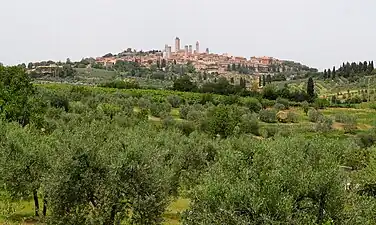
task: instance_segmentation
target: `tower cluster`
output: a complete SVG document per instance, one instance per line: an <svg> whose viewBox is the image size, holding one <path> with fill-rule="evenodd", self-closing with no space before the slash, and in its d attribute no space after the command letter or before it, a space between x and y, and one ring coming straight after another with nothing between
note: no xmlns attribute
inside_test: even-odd
<svg viewBox="0 0 376 225"><path fill-rule="evenodd" d="M182 46L181 41L179 37L176 37L175 40L175 44L174 53L177 54L181 54L187 57L191 55L201 54L200 53L200 45L199 41L196 42L195 49L193 49L193 45L184 45L184 48L182 48ZM170 46L166 44L164 50L164 55L166 59L167 59L171 58L173 53L172 50L172 46ZM205 52L208 53L208 50Z"/></svg>

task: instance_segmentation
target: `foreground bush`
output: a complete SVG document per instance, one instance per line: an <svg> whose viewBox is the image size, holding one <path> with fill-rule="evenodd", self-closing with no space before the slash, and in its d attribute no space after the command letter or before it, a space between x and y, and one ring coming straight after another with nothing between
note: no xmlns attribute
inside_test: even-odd
<svg viewBox="0 0 376 225"><path fill-rule="evenodd" d="M342 224L345 219L343 214L345 207L344 201L345 191L343 184L343 174L338 168L343 149L347 148L345 143L317 137L307 142L301 138L278 138L274 140L260 142L256 141L248 142L248 149L226 147L227 151L219 153L219 160L205 177L204 184L197 189L193 195L191 208L185 212L183 222L185 224L321 224L331 221Z"/></svg>
<svg viewBox="0 0 376 225"><path fill-rule="evenodd" d="M168 96L167 99L167 100L171 105L173 108L177 108L181 105L182 101L182 100L179 96L173 95L172 96Z"/></svg>
<svg viewBox="0 0 376 225"><path fill-rule="evenodd" d="M317 122L323 117L322 113L321 113L318 111L314 109L310 109L308 112L308 117L310 122Z"/></svg>
<svg viewBox="0 0 376 225"><path fill-rule="evenodd" d="M332 130L333 120L331 118L322 116L321 118L320 116L320 118L315 125L315 130L318 132L324 132L322 133L328 132Z"/></svg>
<svg viewBox="0 0 376 225"><path fill-rule="evenodd" d="M240 132L243 133L248 133L256 135L258 135L260 134L259 129L259 122L257 116L257 114L246 114L241 117L240 128Z"/></svg>
<svg viewBox="0 0 376 225"><path fill-rule="evenodd" d="M240 120L241 114L237 108L232 106L219 105L219 106L213 108L209 110L208 109L207 117L207 121L206 130L210 135L214 136L218 135L225 138L230 136L234 134L235 130L235 127L239 124Z"/></svg>
<svg viewBox="0 0 376 225"><path fill-rule="evenodd" d="M298 114L294 113L296 112L289 111L287 115L287 121L290 123L297 123L299 122L299 118Z"/></svg>
<svg viewBox="0 0 376 225"><path fill-rule="evenodd" d="M255 98L246 98L243 103L243 105L247 107L250 111L258 113L262 108L262 106L259 100Z"/></svg>
<svg viewBox="0 0 376 225"><path fill-rule="evenodd" d="M337 113L335 116L335 121L344 124L343 126L345 131L345 133L354 133L354 132L357 128L357 124L356 117L354 116L342 113Z"/></svg>
<svg viewBox="0 0 376 225"><path fill-rule="evenodd" d="M276 103L279 104L283 105L285 109L289 109L290 105L289 100L287 99L281 98L277 98Z"/></svg>
<svg viewBox="0 0 376 225"><path fill-rule="evenodd" d="M153 140L151 128L122 130L102 123L98 123L87 126L82 124L70 131L58 130L48 140L54 148L53 152L60 153L50 156L54 163L46 178L46 191L51 214L50 220L52 224L114 224L121 221L127 221L132 224L159 224L167 203L167 195L169 188L169 174L163 167L164 154L168 153L168 148L159 146ZM132 214L126 213L132 210ZM150 134L145 136L145 132Z"/></svg>
<svg viewBox="0 0 376 225"><path fill-rule="evenodd" d="M264 109L266 110L261 110L259 114L260 120L267 123L276 123L277 121L277 112L274 110L268 109Z"/></svg>
<svg viewBox="0 0 376 225"><path fill-rule="evenodd" d="M376 131L374 130L371 131L367 133L364 133L357 135L357 141L358 145L362 148L368 148L376 144Z"/></svg>
<svg viewBox="0 0 376 225"><path fill-rule="evenodd" d="M327 99L317 98L314 103L315 108L318 109L323 109L330 106L330 102Z"/></svg>

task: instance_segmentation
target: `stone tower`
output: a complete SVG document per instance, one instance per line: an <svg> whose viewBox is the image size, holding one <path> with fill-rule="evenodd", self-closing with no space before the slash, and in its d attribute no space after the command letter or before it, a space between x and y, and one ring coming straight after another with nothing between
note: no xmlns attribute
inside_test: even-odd
<svg viewBox="0 0 376 225"><path fill-rule="evenodd" d="M176 37L175 42L175 52L179 52L180 50L180 38L178 37Z"/></svg>

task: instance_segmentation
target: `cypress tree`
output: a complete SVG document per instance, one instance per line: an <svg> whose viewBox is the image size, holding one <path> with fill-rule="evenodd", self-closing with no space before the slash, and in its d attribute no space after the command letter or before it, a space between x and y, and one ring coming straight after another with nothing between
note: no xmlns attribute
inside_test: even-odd
<svg viewBox="0 0 376 225"><path fill-rule="evenodd" d="M358 74L359 73L363 72L363 63L361 62L359 62L357 69Z"/></svg>
<svg viewBox="0 0 376 225"><path fill-rule="evenodd" d="M266 84L266 80L265 75L262 76L263 81L263 85L265 88Z"/></svg>
<svg viewBox="0 0 376 225"><path fill-rule="evenodd" d="M162 59L161 67L164 68L166 68L167 64L167 63L166 59Z"/></svg>
<svg viewBox="0 0 376 225"><path fill-rule="evenodd" d="M363 72L367 72L368 70L368 65L367 61L364 61L363 66Z"/></svg>
<svg viewBox="0 0 376 225"><path fill-rule="evenodd" d="M332 79L334 80L336 76L336 69L334 65L332 75Z"/></svg>
<svg viewBox="0 0 376 225"><path fill-rule="evenodd" d="M331 77L331 71L332 70L328 69L328 73L327 76L329 80Z"/></svg>
<svg viewBox="0 0 376 225"><path fill-rule="evenodd" d="M157 64L157 68L160 68L160 60L158 59L156 63Z"/></svg>
<svg viewBox="0 0 376 225"><path fill-rule="evenodd" d="M307 94L309 95L311 102L314 98L314 82L312 77L311 76L308 80L307 87Z"/></svg>
<svg viewBox="0 0 376 225"><path fill-rule="evenodd" d="M325 68L324 73L324 79L327 79L328 77L327 70Z"/></svg>
<svg viewBox="0 0 376 225"><path fill-rule="evenodd" d="M273 83L272 82L271 76L269 73L266 78L266 82L269 84Z"/></svg>
<svg viewBox="0 0 376 225"><path fill-rule="evenodd" d="M367 73L370 74L373 72L374 68L373 61L371 61L368 65Z"/></svg>
<svg viewBox="0 0 376 225"><path fill-rule="evenodd" d="M262 79L260 75L259 77L259 87L263 86L262 85Z"/></svg>

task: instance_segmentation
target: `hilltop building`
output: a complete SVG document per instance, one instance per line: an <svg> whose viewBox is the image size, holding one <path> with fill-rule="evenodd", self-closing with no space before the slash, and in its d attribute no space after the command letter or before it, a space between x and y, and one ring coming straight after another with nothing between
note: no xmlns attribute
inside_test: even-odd
<svg viewBox="0 0 376 225"><path fill-rule="evenodd" d="M154 64L159 60L160 61L162 57L169 62L167 63L186 64L190 61L197 71L205 71L206 73L227 74L233 74L238 72L236 71L232 71L227 68L232 67L233 64L247 69L251 75L258 76L261 74L270 74L281 71L289 71L289 66L283 65L283 61L270 57L262 56L264 57L253 57L249 58L233 56L227 53L219 54L210 53L209 48L206 48L206 52L200 52L200 44L198 40L196 44L194 53L192 45L184 45L184 49L181 49L181 44L180 40L177 36L175 40L174 53L171 45L166 44L163 51L152 51L139 53L135 52L125 54L121 54L111 57L101 57L96 59L96 63L99 63L107 67L113 65L118 61L128 61L137 62L144 66L149 67Z"/></svg>
<svg viewBox="0 0 376 225"><path fill-rule="evenodd" d="M189 54L189 47L187 44L185 47L185 56L188 56Z"/></svg>
<svg viewBox="0 0 376 225"><path fill-rule="evenodd" d="M180 44L180 38L178 37L176 37L175 42L175 51L176 53L180 51L180 46L181 42Z"/></svg>

